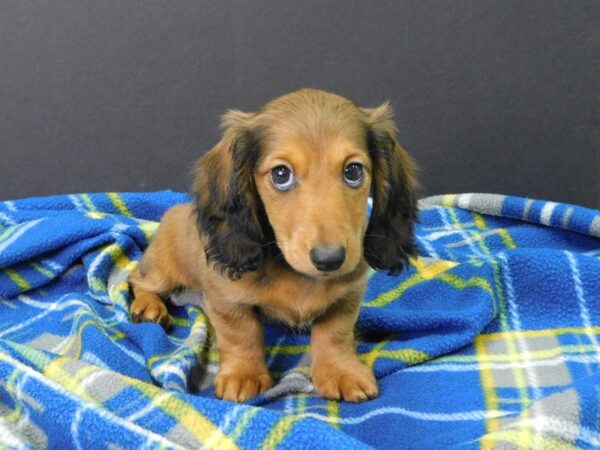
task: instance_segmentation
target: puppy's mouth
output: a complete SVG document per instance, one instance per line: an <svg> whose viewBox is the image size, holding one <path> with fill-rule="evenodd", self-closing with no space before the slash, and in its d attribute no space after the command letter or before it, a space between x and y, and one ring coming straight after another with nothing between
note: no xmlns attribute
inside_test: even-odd
<svg viewBox="0 0 600 450"><path fill-rule="evenodd" d="M314 271L300 270L294 268L295 271L304 275L305 276L314 280L333 280L341 277L352 271L345 270L331 271L327 272L323 272L315 270Z"/></svg>

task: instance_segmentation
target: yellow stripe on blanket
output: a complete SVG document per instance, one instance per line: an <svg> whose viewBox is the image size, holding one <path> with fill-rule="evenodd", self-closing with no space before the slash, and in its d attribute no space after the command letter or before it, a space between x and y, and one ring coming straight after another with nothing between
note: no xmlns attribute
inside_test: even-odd
<svg viewBox="0 0 600 450"><path fill-rule="evenodd" d="M239 448L231 438L223 433L220 429L198 410L184 401L173 395L168 399L160 403L160 409L163 413L170 416L185 428L203 444L210 443L210 448L229 449L235 449ZM131 385L149 398L155 398L159 395L164 394L164 390L151 385L129 377L123 376L124 379Z"/></svg>
<svg viewBox="0 0 600 450"><path fill-rule="evenodd" d="M394 350L384 350L382 349L386 342L377 345L371 351L358 356L368 366L373 367L377 359L384 358L402 361L411 366L430 360L432 358L426 353L415 349L409 348Z"/></svg>
<svg viewBox="0 0 600 450"><path fill-rule="evenodd" d="M383 293L374 299L363 303L363 306L368 307L382 307L396 300L407 290L426 280L432 279L444 272L458 265L458 263L451 261L440 260L428 265L427 265L419 258L412 261L418 271L392 290Z"/></svg>
<svg viewBox="0 0 600 450"><path fill-rule="evenodd" d="M230 438L236 442L242 435L242 434L254 416L258 413L260 409L253 407L249 407L243 414L230 435Z"/></svg>
<svg viewBox="0 0 600 450"><path fill-rule="evenodd" d="M262 444L260 448L264 450L271 450L276 448L289 432L292 427L296 422L300 420L300 417L296 416L286 416L279 421L273 428Z"/></svg>
<svg viewBox="0 0 600 450"><path fill-rule="evenodd" d="M83 201L85 205L88 209L90 211L98 211L98 210L94 204L90 195L88 194L80 194L80 197Z"/></svg>
<svg viewBox="0 0 600 450"><path fill-rule="evenodd" d="M25 291L31 289L31 286L29 282L13 269L5 269L4 272L8 277L12 281L23 291Z"/></svg>
<svg viewBox="0 0 600 450"><path fill-rule="evenodd" d="M124 201L119 195L118 193L114 192L110 192L106 194L116 208L122 215L129 216L133 216L133 215L126 205Z"/></svg>

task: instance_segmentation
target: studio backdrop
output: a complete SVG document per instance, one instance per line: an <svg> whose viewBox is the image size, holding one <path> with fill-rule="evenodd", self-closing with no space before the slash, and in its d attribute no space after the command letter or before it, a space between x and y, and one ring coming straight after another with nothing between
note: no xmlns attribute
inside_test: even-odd
<svg viewBox="0 0 600 450"><path fill-rule="evenodd" d="M253 111L272 98L301 87L315 87L339 93L364 106L374 106L389 99L395 109L400 141L419 163L426 194L458 192L494 192L577 203L600 209L600 2L590 1L320 1L74 1L32 2L9 0L0 3L0 200L74 192L113 191L188 190L192 163L219 140L219 116L229 108Z"/></svg>

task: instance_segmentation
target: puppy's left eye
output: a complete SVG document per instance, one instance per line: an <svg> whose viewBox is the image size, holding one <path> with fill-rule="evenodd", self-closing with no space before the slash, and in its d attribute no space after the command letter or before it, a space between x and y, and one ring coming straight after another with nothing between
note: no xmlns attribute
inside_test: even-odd
<svg viewBox="0 0 600 450"><path fill-rule="evenodd" d="M295 179L294 174L289 166L280 165L272 169L271 174L271 180L276 189L283 191L287 191L294 187L295 183Z"/></svg>
<svg viewBox="0 0 600 450"><path fill-rule="evenodd" d="M361 185L363 178L363 168L362 164L358 163L350 163L345 167L344 172L344 179L347 184L352 187L357 187Z"/></svg>

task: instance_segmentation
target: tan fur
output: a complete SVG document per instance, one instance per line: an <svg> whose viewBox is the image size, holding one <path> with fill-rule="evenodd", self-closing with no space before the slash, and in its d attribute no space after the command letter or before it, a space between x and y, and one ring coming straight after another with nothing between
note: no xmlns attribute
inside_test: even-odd
<svg viewBox="0 0 600 450"><path fill-rule="evenodd" d="M233 139L244 129L262 129L261 155L252 177L254 186L243 186L255 190L264 208L278 245L287 264L276 258L268 258L258 270L246 273L234 281L208 263L204 250L207 237L198 233L196 212L191 204L179 205L168 211L163 218L157 234L130 279L135 295L131 310L134 321L154 321L167 326L168 314L161 298L179 286L185 286L203 293L206 313L215 329L221 367L215 382L216 395L227 400L244 401L273 385L265 363L262 329L256 314L256 306L269 316L292 325L312 324L312 379L319 393L326 398L362 401L378 395L378 388L371 370L360 362L355 352L354 328L367 279L367 264L363 256L363 240L367 226L366 210L372 174L372 163L366 148L364 125L388 127L393 136L395 132L387 104L373 110L361 109L342 97L313 90L301 90L275 100L256 113L229 112L223 119L224 133L222 140L199 161L194 188L202 201L211 201L211 196L225 196L232 173L230 147ZM327 243L346 247L346 259L340 268L332 272L320 272L311 263L309 253L313 246ZM273 188L270 178L271 168L284 163L294 169L298 182L293 190L283 193ZM349 188L341 179L343 169L349 161L363 163L366 178L360 188ZM409 183L412 167L407 155L400 149ZM219 173L218 182L211 184L204 173Z"/></svg>

